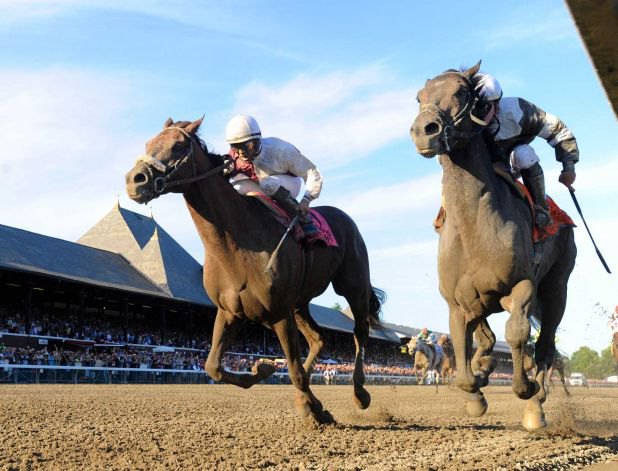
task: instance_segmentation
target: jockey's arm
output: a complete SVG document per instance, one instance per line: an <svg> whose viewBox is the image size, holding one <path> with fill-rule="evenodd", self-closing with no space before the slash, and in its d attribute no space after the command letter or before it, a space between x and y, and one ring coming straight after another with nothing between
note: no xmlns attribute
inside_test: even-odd
<svg viewBox="0 0 618 471"><path fill-rule="evenodd" d="M554 148L555 152L556 160L562 163L563 167L563 172L574 172L575 165L579 159L579 149L575 138L573 134L563 121L556 116L543 110L531 103L519 97L519 105L522 111L522 116L519 123L522 129L522 134L540 137L546 140L550 146Z"/></svg>
<svg viewBox="0 0 618 471"><path fill-rule="evenodd" d="M290 155L288 160L290 173L302 178L304 180L306 190L301 202L301 211L305 212L308 211L309 205L310 202L318 198L321 192L322 184L322 177L316 166L307 158L297 150ZM304 207L306 211L302 211Z"/></svg>

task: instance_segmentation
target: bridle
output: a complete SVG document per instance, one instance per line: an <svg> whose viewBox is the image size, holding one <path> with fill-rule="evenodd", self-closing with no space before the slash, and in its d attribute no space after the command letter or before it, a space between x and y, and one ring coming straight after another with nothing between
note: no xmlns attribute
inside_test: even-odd
<svg viewBox="0 0 618 471"><path fill-rule="evenodd" d="M468 78L457 72L446 72L449 74L456 74L462 78L467 84L467 99L464 107L453 117L446 114L443 110L433 103L422 104L419 109L419 116L423 113L429 113L433 114L437 117L442 129L440 140L444 145L446 153L449 153L458 139L462 139L469 140L473 137L481 133L489 123L495 111L492 104L491 117L485 120L481 120L472 113L480 99L474 88ZM461 130L460 126L469 115L475 125L479 126L479 129L469 130ZM451 139L456 140L451 145ZM441 77L443 74L435 78Z"/></svg>
<svg viewBox="0 0 618 471"><path fill-rule="evenodd" d="M192 183L216 174L225 169L228 164L224 163L202 174L197 174L197 167L194 156L194 146L198 145L195 141L194 136L182 128L171 126L164 129L161 133L170 130L178 130L190 140L190 147L186 154L181 158L176 160L170 165L162 162L149 154L144 154L138 157L137 162L143 162L148 165L153 167L165 175L155 178L153 182L153 190L156 195L160 195L165 190L181 185ZM173 180L173 176L189 161L192 166L192 176L187 178Z"/></svg>

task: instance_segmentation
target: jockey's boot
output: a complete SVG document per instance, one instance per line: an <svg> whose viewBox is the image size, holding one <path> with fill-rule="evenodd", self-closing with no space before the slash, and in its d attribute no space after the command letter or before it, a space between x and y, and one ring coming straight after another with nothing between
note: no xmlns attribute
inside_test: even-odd
<svg viewBox="0 0 618 471"><path fill-rule="evenodd" d="M547 204L546 198L544 177L543 170L538 162L528 169L522 169L521 173L524 183L529 191L533 200L535 207L535 224L538 229L541 229L553 222L549 212L549 208Z"/></svg>
<svg viewBox="0 0 618 471"><path fill-rule="evenodd" d="M305 237L315 236L319 231L309 216L302 216L299 212L299 204L296 199L293 198L288 190L281 185L272 196L273 199L279 203L284 210L293 218L297 215L299 216L299 221Z"/></svg>

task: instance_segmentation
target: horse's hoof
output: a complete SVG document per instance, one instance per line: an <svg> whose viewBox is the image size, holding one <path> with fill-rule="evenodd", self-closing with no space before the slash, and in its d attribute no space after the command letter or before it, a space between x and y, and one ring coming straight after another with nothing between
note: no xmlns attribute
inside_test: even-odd
<svg viewBox="0 0 618 471"><path fill-rule="evenodd" d="M296 397L294 403L295 403L295 407L298 413L301 417L306 417L310 415L312 411L311 412L311 407L309 402L308 402L306 398L302 397Z"/></svg>
<svg viewBox="0 0 618 471"><path fill-rule="evenodd" d="M314 418L317 423L325 425L337 423L331 413L327 410L322 410L322 411L316 414L312 414Z"/></svg>
<svg viewBox="0 0 618 471"><path fill-rule="evenodd" d="M268 363L257 363L259 364L254 364L251 370L253 374L255 374L259 379L259 381L263 380L269 377L277 371L275 367Z"/></svg>
<svg viewBox="0 0 618 471"><path fill-rule="evenodd" d="M371 402L371 395L364 387L354 388L354 393L353 397L355 403L358 408L363 410L368 408Z"/></svg>
<svg viewBox="0 0 618 471"><path fill-rule="evenodd" d="M485 414L488 408L488 404L482 393L478 391L478 393L467 394L466 402L465 403L467 415L471 417L479 417Z"/></svg>
<svg viewBox="0 0 618 471"><path fill-rule="evenodd" d="M522 424L525 429L530 431L537 430L546 426L545 416L541 406L539 402L534 399L530 399L526 404L524 411L524 415L522 420Z"/></svg>

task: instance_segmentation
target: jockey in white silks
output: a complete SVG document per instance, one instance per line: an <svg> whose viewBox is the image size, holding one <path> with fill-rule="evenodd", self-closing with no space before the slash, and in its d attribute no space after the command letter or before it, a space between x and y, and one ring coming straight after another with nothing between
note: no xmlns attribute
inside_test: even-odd
<svg viewBox="0 0 618 471"><path fill-rule="evenodd" d="M490 151L493 156L509 164L515 177L521 176L532 197L537 211L536 222L537 227L541 228L552 222L546 201L544 176L537 154L529 144L538 136L544 138L555 150L556 159L564 166L558 181L571 189L576 177L575 166L579 159L579 151L574 135L557 116L546 112L524 99L515 97L503 97L500 85L492 75L478 72L471 80L479 97L487 106L485 111L490 121L485 133L486 141L488 136L494 139L495 146L490 145Z"/></svg>
<svg viewBox="0 0 618 471"><path fill-rule="evenodd" d="M316 166L293 145L281 139L273 137L263 138L259 126L254 118L248 115L240 114L233 117L226 126L226 139L232 148L230 154L234 161L235 167L230 174L230 180L239 193L244 194L253 191L261 191L275 200L293 217L299 214L302 227L306 237L314 234L318 231L308 216L310 202L318 198L322 187L322 177ZM299 195L303 179L306 190L299 205L296 199Z"/></svg>

